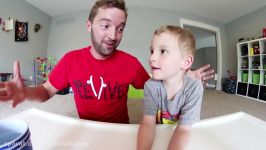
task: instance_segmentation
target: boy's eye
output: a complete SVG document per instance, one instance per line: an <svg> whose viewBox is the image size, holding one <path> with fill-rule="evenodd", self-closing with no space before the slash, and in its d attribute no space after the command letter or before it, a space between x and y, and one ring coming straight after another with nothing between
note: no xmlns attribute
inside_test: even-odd
<svg viewBox="0 0 266 150"><path fill-rule="evenodd" d="M150 50L150 52L152 55L154 51L152 50Z"/></svg>
<svg viewBox="0 0 266 150"><path fill-rule="evenodd" d="M165 54L166 52L166 50L162 49L161 50L161 54Z"/></svg>

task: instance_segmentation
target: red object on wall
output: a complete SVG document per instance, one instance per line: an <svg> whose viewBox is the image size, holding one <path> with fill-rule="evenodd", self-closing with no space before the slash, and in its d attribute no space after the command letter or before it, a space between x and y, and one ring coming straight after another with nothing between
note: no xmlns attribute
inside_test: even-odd
<svg viewBox="0 0 266 150"><path fill-rule="evenodd" d="M263 36L265 39L266 35L266 28L263 28Z"/></svg>

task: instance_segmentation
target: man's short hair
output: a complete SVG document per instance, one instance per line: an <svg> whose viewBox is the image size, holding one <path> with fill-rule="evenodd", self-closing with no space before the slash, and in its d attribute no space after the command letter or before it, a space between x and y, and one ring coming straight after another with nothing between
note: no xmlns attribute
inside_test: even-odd
<svg viewBox="0 0 266 150"><path fill-rule="evenodd" d="M98 9L101 8L105 9L108 8L117 8L124 11L127 17L127 10L125 5L125 1L123 0L97 0L92 8L90 12L89 19L88 17L89 21L93 22L94 19L97 14Z"/></svg>

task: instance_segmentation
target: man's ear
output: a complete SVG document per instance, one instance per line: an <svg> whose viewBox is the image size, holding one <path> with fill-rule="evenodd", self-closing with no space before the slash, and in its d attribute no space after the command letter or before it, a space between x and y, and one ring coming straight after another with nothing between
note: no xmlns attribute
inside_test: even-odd
<svg viewBox="0 0 266 150"><path fill-rule="evenodd" d="M185 70L189 69L192 65L194 60L194 57L191 55L189 55L185 57L183 63L183 69Z"/></svg>
<svg viewBox="0 0 266 150"><path fill-rule="evenodd" d="M87 23L87 29L90 33L91 32L92 24L90 20L88 20Z"/></svg>

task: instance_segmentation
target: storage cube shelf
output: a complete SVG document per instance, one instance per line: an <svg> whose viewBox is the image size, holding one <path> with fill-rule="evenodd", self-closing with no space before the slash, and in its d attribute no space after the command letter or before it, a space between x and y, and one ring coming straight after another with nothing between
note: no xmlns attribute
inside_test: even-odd
<svg viewBox="0 0 266 150"><path fill-rule="evenodd" d="M239 95L250 97L250 98L266 102L266 38L260 38L262 39L257 39L255 40L238 43L237 44L238 69L237 74L237 83L236 94Z"/></svg>

